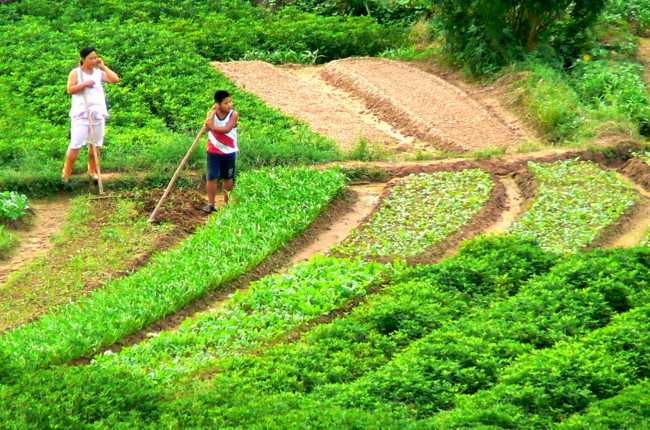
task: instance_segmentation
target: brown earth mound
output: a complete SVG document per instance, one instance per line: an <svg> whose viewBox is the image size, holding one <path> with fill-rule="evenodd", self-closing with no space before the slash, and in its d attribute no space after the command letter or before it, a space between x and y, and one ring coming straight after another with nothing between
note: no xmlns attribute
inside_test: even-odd
<svg viewBox="0 0 650 430"><path fill-rule="evenodd" d="M349 110L350 102L344 101L344 95L336 95L331 92L322 90L292 73L261 61L242 61L226 63L212 63L243 88L256 94L269 105L277 108L285 114L298 118L310 124L312 130L326 137L335 141L345 149L353 148L362 138L374 143L384 143L392 140L390 136L376 127L365 122L355 111L353 115Z"/></svg>
<svg viewBox="0 0 650 430"><path fill-rule="evenodd" d="M502 106L495 107L499 100L491 99L488 106L464 90L440 78L433 72L425 71L407 63L375 58L351 58L332 62L323 67L314 68L286 67L282 69L260 61L223 63L212 63L245 90L254 92L268 104L305 121L317 132L337 142L343 150L352 149L362 137L371 143L382 145L387 151L411 153L445 151L462 152L499 147L512 147L532 137L521 122L502 115L507 109Z"/></svg>
<svg viewBox="0 0 650 430"><path fill-rule="evenodd" d="M444 150L456 152L464 152L493 147L513 147L522 139L516 129L511 129L499 118L460 89L435 76L404 63L379 58L351 58L332 62L325 66L320 73L325 80L336 86L347 90L363 100L368 108L379 113L382 118L408 135L412 135L425 142L430 142Z"/></svg>

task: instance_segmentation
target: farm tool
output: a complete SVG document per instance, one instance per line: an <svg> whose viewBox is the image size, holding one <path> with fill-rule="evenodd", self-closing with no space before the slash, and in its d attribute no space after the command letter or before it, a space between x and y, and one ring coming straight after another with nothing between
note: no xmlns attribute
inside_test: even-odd
<svg viewBox="0 0 650 430"><path fill-rule="evenodd" d="M88 101L86 88L84 88L83 93L85 104L87 116L89 124L89 132L91 140L91 146L90 151L92 151L93 156L96 168L97 175L97 179L99 191L99 195L103 195L103 186L102 182L100 164L99 155L97 150L94 129L92 121L92 115ZM80 70L79 72L79 80L81 80Z"/></svg>
<svg viewBox="0 0 650 430"><path fill-rule="evenodd" d="M202 128L196 137L193 143L183 159L176 170L172 178L163 194L157 204L154 210L148 219L149 224L150 223L155 221L156 215L163 203L170 193L172 188L180 173L190 157L204 133L207 131L207 126L204 124Z"/></svg>

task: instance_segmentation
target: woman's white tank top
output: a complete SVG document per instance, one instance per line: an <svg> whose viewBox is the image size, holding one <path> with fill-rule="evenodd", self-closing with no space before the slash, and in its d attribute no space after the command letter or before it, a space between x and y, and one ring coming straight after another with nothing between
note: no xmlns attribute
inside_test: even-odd
<svg viewBox="0 0 650 430"><path fill-rule="evenodd" d="M84 92L86 92L91 114L94 119L102 119L109 116L102 80L103 75L101 69L94 69L92 74L86 74L80 67L76 69L79 83L92 79L95 85L91 88L87 88L77 93L72 95L72 100L70 112L70 117L75 118L87 118L86 103L84 97Z"/></svg>

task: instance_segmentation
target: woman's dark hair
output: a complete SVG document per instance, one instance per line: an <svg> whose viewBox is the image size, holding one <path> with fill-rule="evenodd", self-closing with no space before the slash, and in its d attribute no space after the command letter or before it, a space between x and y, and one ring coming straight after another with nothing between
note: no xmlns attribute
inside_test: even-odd
<svg viewBox="0 0 650 430"><path fill-rule="evenodd" d="M226 98L231 97L231 96L229 92L224 90L220 90L215 93L214 98L215 102L221 104Z"/></svg>
<svg viewBox="0 0 650 430"><path fill-rule="evenodd" d="M97 52L97 49L94 47L85 47L80 51L80 55L81 59L80 62L93 52Z"/></svg>

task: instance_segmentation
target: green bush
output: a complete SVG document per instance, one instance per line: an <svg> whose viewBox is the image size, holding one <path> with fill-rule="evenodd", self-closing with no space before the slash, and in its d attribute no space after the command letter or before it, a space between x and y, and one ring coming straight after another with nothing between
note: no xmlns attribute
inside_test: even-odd
<svg viewBox="0 0 650 430"><path fill-rule="evenodd" d="M627 387L614 397L593 403L583 415L575 415L553 428L565 430L586 430L641 429L647 426L650 419L650 397L648 393L650 389L650 381L644 380L635 385Z"/></svg>
<svg viewBox="0 0 650 430"><path fill-rule="evenodd" d="M310 63L320 63L350 56L371 56L376 55L389 47L401 44L405 39L405 33L396 26L379 24L374 19L365 17L321 16L291 8L283 9L274 14L260 8L239 8L208 15L201 21L180 21L176 23L176 31L183 31L203 56L212 60L224 61L243 59L261 59L281 61L288 55L298 55L297 59ZM228 32L214 34L213 28L222 26L224 22L228 22Z"/></svg>
<svg viewBox="0 0 650 430"><path fill-rule="evenodd" d="M27 214L29 208L27 196L13 191L0 192L0 221L3 219L17 220Z"/></svg>
<svg viewBox="0 0 650 430"><path fill-rule="evenodd" d="M373 372L368 372L351 384L326 386L319 395L335 400L339 404L372 410L382 405L392 404L396 408L407 406L420 418L453 407L456 395L474 393L491 387L498 379L503 371L517 359L537 349L547 348L589 333L608 324L614 315L650 301L645 289L650 283L650 276L640 274L650 254L635 251L596 254L579 256L554 266L549 272L531 279L523 284L518 294L506 300L495 301L488 307L475 306L456 320L447 322L393 356L390 362ZM572 276L563 276L567 270Z"/></svg>
<svg viewBox="0 0 650 430"><path fill-rule="evenodd" d="M60 368L23 375L8 386L0 386L0 419L7 428L35 429L54 428L88 428L93 425L103 428L111 428L125 420L137 422L139 427L157 419L159 414L162 390L144 375L128 372L118 369L101 369L83 366Z"/></svg>
<svg viewBox="0 0 650 430"><path fill-rule="evenodd" d="M641 65L627 62L591 61L578 60L571 75L572 83L581 99L586 104L593 110L600 110L612 107L621 116L629 116L637 125L639 131L650 132L650 96L643 78L643 69Z"/></svg>
<svg viewBox="0 0 650 430"><path fill-rule="evenodd" d="M559 42L556 49L561 49L564 56L570 56L572 50L571 45L580 44L581 32L590 27L604 6L606 0L558 0L542 2L515 1L457 0L442 0L438 2L448 51L472 71L480 73L491 72L512 61L523 58L525 52L531 52L544 38Z"/></svg>

